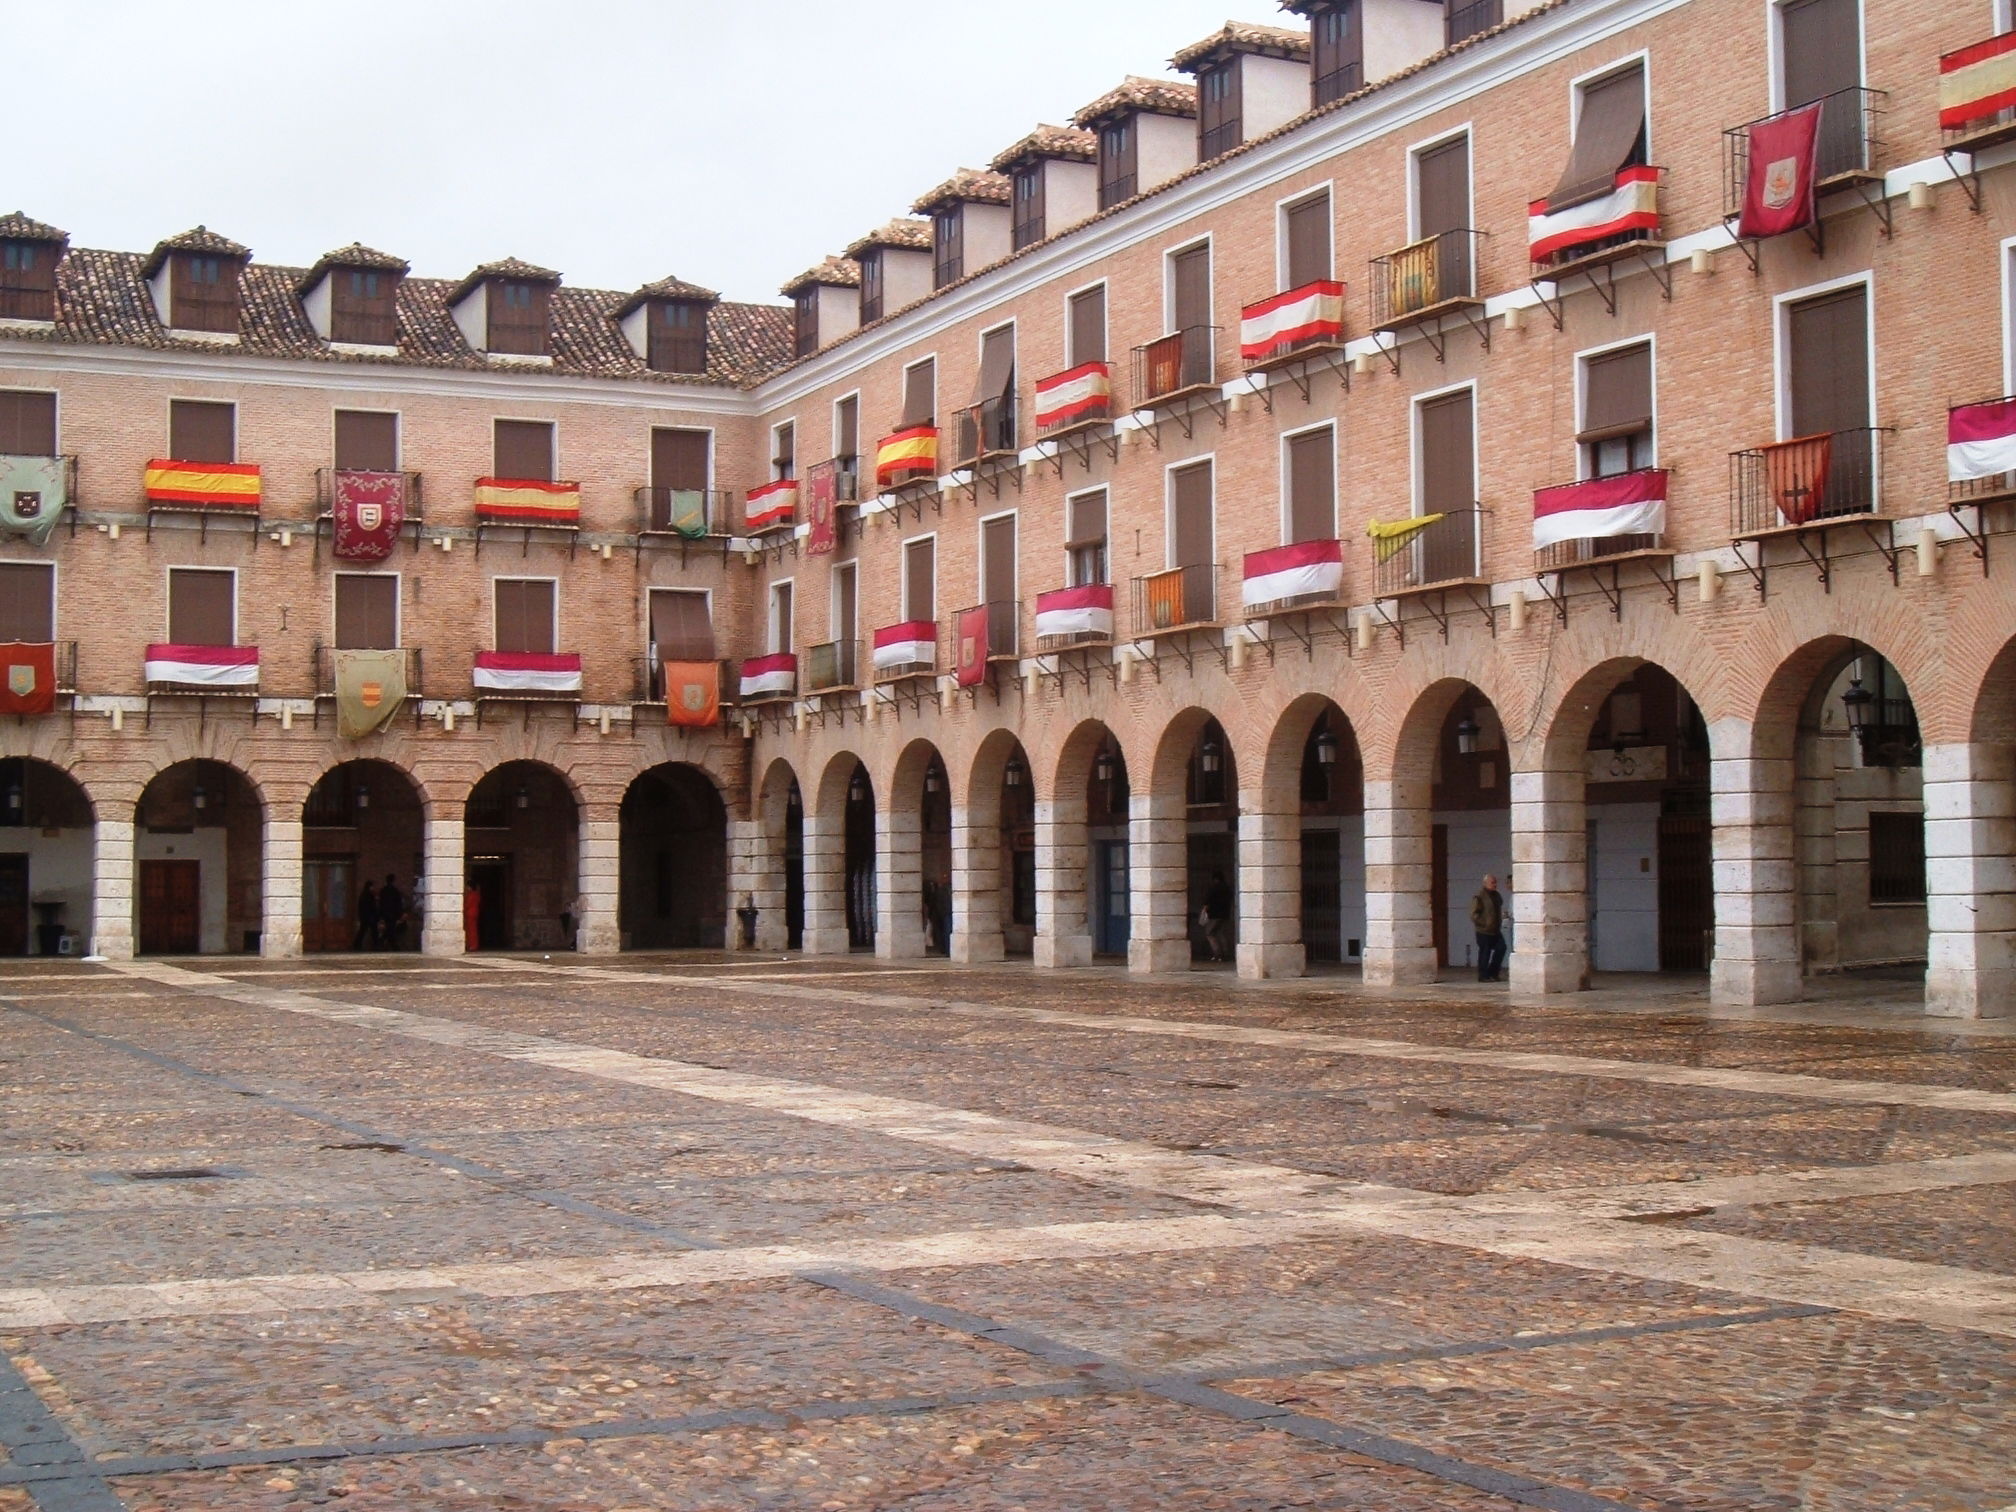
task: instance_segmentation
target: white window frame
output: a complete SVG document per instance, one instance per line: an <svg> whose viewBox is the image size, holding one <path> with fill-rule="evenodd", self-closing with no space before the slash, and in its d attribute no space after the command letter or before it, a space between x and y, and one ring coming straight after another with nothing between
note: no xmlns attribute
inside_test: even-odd
<svg viewBox="0 0 2016 1512"><path fill-rule="evenodd" d="M1288 218L1290 211L1320 197L1328 199L1330 212L1327 234L1328 255L1324 277L1333 280L1336 275L1336 206L1334 181L1325 181L1318 185L1308 186L1275 202L1275 220L1276 263L1275 285L1277 292L1288 292L1289 271Z"/></svg>
<svg viewBox="0 0 2016 1512"><path fill-rule="evenodd" d="M1207 283L1208 304L1206 326L1216 324L1216 279L1217 265L1214 234L1208 233L1201 236L1190 237L1164 250L1162 259L1163 305L1163 336L1178 334L1179 330L1175 323L1173 263L1176 256L1192 251L1201 246L1207 250Z"/></svg>
<svg viewBox="0 0 2016 1512"><path fill-rule="evenodd" d="M1764 0L1766 9L1769 93L1772 114L1787 109L1784 76L1783 12L1789 0ZM1866 88L1868 76L1868 25L1867 0L1856 0L1858 25L1858 84Z"/></svg>
<svg viewBox="0 0 2016 1512"><path fill-rule="evenodd" d="M1111 365L1111 292L1109 279L1102 278L1065 291L1062 302L1064 342L1066 347L1064 371L1070 371L1093 359L1084 358L1073 349L1072 301L1078 296L1096 289L1102 291L1101 307L1102 323L1102 349L1106 355L1102 360Z"/></svg>
<svg viewBox="0 0 2016 1512"><path fill-rule="evenodd" d="M559 647L565 644L561 619L561 600L558 577L527 574L497 574L490 578L491 622L489 639L493 650L497 649L496 585L501 582L544 582L551 586L553 607L552 624L552 650L544 654L559 654Z"/></svg>
<svg viewBox="0 0 2016 1512"><path fill-rule="evenodd" d="M1063 549L1065 582L1071 586L1093 586L1081 584L1070 584L1072 547L1068 544L1072 537L1072 521L1073 505L1076 500L1095 494L1104 495L1106 500L1106 522L1105 545L1106 567L1104 583L1110 586L1113 575L1112 546L1112 505L1110 484L1103 483L1068 492L1065 496L1063 526L1066 543Z"/></svg>
<svg viewBox="0 0 2016 1512"><path fill-rule="evenodd" d="M1277 526L1277 544L1290 545L1292 510L1290 443L1298 437L1325 431L1331 435L1332 487L1330 503L1331 539L1341 539L1340 512L1340 478L1338 428L1335 419L1326 419L1279 433L1277 455L1279 506Z"/></svg>
<svg viewBox="0 0 2016 1512"><path fill-rule="evenodd" d="M1164 477L1165 509L1164 529L1165 543L1163 572L1174 570L1181 564L1174 563L1174 472L1207 463L1211 469L1211 559L1215 564L1218 539L1217 522L1218 478L1216 452L1207 452L1165 464ZM1111 572L1111 518L1109 512L1109 576Z"/></svg>
<svg viewBox="0 0 2016 1512"><path fill-rule="evenodd" d="M2016 27L2016 0L1995 0L1993 20L1997 36Z"/></svg>
<svg viewBox="0 0 2016 1512"><path fill-rule="evenodd" d="M373 408L355 404L332 404L330 415L329 448L328 454L333 460L336 448L336 416L340 413L375 414L389 414L395 419L395 471L404 471L404 424L403 411L395 408ZM234 420L234 456L236 438ZM494 463L494 431L493 427L493 458ZM557 437L556 433L556 460L557 456Z"/></svg>
<svg viewBox="0 0 2016 1512"><path fill-rule="evenodd" d="M860 575L858 558L833 563L829 579L828 608L829 638L836 642L858 638L860 633ZM843 574L851 575L854 583L854 598L855 622L851 629L842 626L839 621L841 596L837 590L837 580Z"/></svg>
<svg viewBox="0 0 2016 1512"><path fill-rule="evenodd" d="M933 544L930 620L936 624L939 610L940 565L938 547L938 532L932 531L906 538L900 543L898 619L893 623L907 623L911 620L908 612L910 600L910 547L918 542L928 540Z"/></svg>
<svg viewBox="0 0 2016 1512"><path fill-rule="evenodd" d="M47 571L50 596L50 608L49 619L52 641L61 641L60 628L60 563L52 558L0 556L0 563L7 563L36 566ZM235 628L235 588L234 584L234 632Z"/></svg>
<svg viewBox="0 0 2016 1512"><path fill-rule="evenodd" d="M1648 465L1657 468L1660 436L1659 407L1659 355L1657 334L1648 332L1579 350L1574 355L1574 432L1579 436L1585 429L1588 366L1590 359L1640 345L1650 348L1652 418L1652 460ZM1585 446L1577 441L1575 445L1577 480L1586 480L1589 476Z"/></svg>
<svg viewBox="0 0 2016 1512"><path fill-rule="evenodd" d="M929 364L931 369L932 424L941 424L943 417L940 410L940 374L937 359L937 353L933 352L917 358L901 367L897 411L901 415L909 387L909 375L914 369Z"/></svg>
<svg viewBox="0 0 2016 1512"><path fill-rule="evenodd" d="M793 653L794 647L788 642L795 637L797 614L797 599L794 576L773 580L768 586L766 596L767 644L771 655ZM789 628L779 625L779 589L789 589L792 606L792 624Z"/></svg>
<svg viewBox="0 0 2016 1512"><path fill-rule="evenodd" d="M1597 68L1578 75L1569 81L1569 139L1571 146L1579 137L1580 125L1588 90L1636 65L1641 71L1647 163L1655 162L1652 111L1652 66L1650 50L1641 50L1612 60Z"/></svg>
<svg viewBox="0 0 2016 1512"><path fill-rule="evenodd" d="M395 610L394 647L403 647L403 584L401 571L379 572L344 569L332 571L330 595L330 645L335 646L338 614L337 607L337 583L344 578L390 579L394 584L394 604ZM493 589L493 637L494 641L494 593Z"/></svg>
<svg viewBox="0 0 2016 1512"><path fill-rule="evenodd" d="M2016 235L2001 240L1998 251L2002 261L2001 280L2001 312L2003 356L2003 394L2016 393ZM2007 6L2013 0L2001 0Z"/></svg>
<svg viewBox="0 0 2016 1512"><path fill-rule="evenodd" d="M208 395L171 394L164 399L162 415L163 423L164 450L173 450L172 415L174 403L181 402L228 405L232 411L231 465L237 465L242 433L242 402L236 399L222 399ZM61 436L61 402L59 398L59 443ZM333 417L331 437L333 443ZM170 458L179 461L187 459Z"/></svg>
<svg viewBox="0 0 2016 1512"><path fill-rule="evenodd" d="M1468 140L1468 201L1466 209L1466 224L1474 227L1476 220L1475 201L1476 181L1475 138L1471 122L1467 121L1409 146L1406 150L1407 243L1411 245L1421 238L1420 223L1419 162L1423 154L1460 138Z"/></svg>
<svg viewBox="0 0 2016 1512"><path fill-rule="evenodd" d="M853 401L855 409L856 445L855 457L857 464L863 453L862 410L860 389L856 389L836 396L829 405L829 456L838 458L839 416L841 406L849 400Z"/></svg>
<svg viewBox="0 0 2016 1512"><path fill-rule="evenodd" d="M718 456L718 431L712 425L670 424L646 421L644 437L646 477L650 476L650 468L654 434L661 430L670 431L702 432L708 436L708 452L705 487L708 492L714 491Z"/></svg>
<svg viewBox="0 0 2016 1512"><path fill-rule="evenodd" d="M162 634L164 643L172 637L172 587L174 575L177 571L226 572L232 579L231 598L232 618L230 646L235 647L239 644L242 619L240 601L240 573L237 567L220 567L205 563L178 563L165 566Z"/></svg>
<svg viewBox="0 0 2016 1512"><path fill-rule="evenodd" d="M1774 415L1774 440L1781 441L1793 439L1789 431L1791 404L1790 381L1789 312L1790 306L1858 285L1865 289L1865 329L1869 394L1868 421L1880 439L1880 417L1876 341L1876 291L1874 270L1866 270L1778 294L1773 297Z"/></svg>
<svg viewBox="0 0 2016 1512"><path fill-rule="evenodd" d="M980 517L976 522L976 605L987 605L990 601L987 594L986 525L1005 518L1014 522L1015 569L1011 581L1011 598L1019 600L1020 584L1021 550L1019 509L1010 508Z"/></svg>
<svg viewBox="0 0 2016 1512"><path fill-rule="evenodd" d="M1424 509L1424 480L1421 414L1425 403L1457 392L1468 391L1471 395L1472 429L1473 481L1471 491L1473 506L1481 502L1481 479L1482 457L1478 440L1482 427L1481 407L1478 401L1480 383L1472 379L1446 385L1411 396L1409 416L1411 489L1411 518L1420 518ZM1481 556L1482 543L1480 530L1477 545Z"/></svg>

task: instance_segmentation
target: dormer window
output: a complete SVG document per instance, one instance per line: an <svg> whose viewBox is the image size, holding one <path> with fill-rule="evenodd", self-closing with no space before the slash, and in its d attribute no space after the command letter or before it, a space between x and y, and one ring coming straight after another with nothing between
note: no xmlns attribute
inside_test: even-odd
<svg viewBox="0 0 2016 1512"><path fill-rule="evenodd" d="M1044 162L1039 160L1019 167L1012 177L1012 246L1017 252L1043 239L1045 234Z"/></svg>
<svg viewBox="0 0 2016 1512"><path fill-rule="evenodd" d="M884 297L883 260L882 249L871 247L862 252L859 258L860 276L860 320L864 324L877 320L883 315Z"/></svg>
<svg viewBox="0 0 2016 1512"><path fill-rule="evenodd" d="M489 292L486 350L502 354L544 356L549 353L548 322L550 288L545 285L517 279L499 279L492 282Z"/></svg>
<svg viewBox="0 0 2016 1512"><path fill-rule="evenodd" d="M705 373L707 366L708 307L706 303L690 300L653 301L650 318L647 366L654 371L678 373Z"/></svg>
<svg viewBox="0 0 2016 1512"><path fill-rule="evenodd" d="M963 206L956 204L939 209L933 216L933 288L942 288L962 278L964 269L963 226Z"/></svg>
<svg viewBox="0 0 2016 1512"><path fill-rule="evenodd" d="M397 344L396 289L398 280L391 272L372 269L337 269L332 276L331 340L364 345L392 346Z"/></svg>
<svg viewBox="0 0 2016 1512"><path fill-rule="evenodd" d="M1365 82L1362 0L1341 0L1312 16L1312 44L1314 57L1313 104L1319 107L1344 98L1362 88Z"/></svg>
<svg viewBox="0 0 2016 1512"><path fill-rule="evenodd" d="M1099 206L1102 210L1135 197L1137 182L1137 137L1133 118L1124 118L1105 123L1099 130Z"/></svg>
<svg viewBox="0 0 2016 1512"><path fill-rule="evenodd" d="M1203 70L1198 77L1199 105L1199 160L1209 162L1242 142L1240 67L1236 58L1228 58L1214 66Z"/></svg>
<svg viewBox="0 0 2016 1512"><path fill-rule="evenodd" d="M794 355L798 357L808 356L817 351L819 345L818 288L814 286L798 290L793 300L794 334Z"/></svg>
<svg viewBox="0 0 2016 1512"><path fill-rule="evenodd" d="M9 240L0 243L0 318L51 321L55 318L55 274L57 258L62 248L57 244Z"/></svg>
<svg viewBox="0 0 2016 1512"><path fill-rule="evenodd" d="M170 327L180 330L229 333L238 330L238 262L210 253L177 252L171 263L170 302Z"/></svg>

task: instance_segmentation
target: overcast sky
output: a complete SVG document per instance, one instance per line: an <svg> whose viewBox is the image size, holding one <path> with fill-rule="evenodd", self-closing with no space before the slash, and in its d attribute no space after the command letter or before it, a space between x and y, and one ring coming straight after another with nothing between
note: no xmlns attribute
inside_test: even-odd
<svg viewBox="0 0 2016 1512"><path fill-rule="evenodd" d="M625 289L671 274L742 299L776 300L778 284L895 214L962 165L978 167L1041 120L1058 124L1130 73L1165 74L1169 55L1225 21L1228 0L1016 0L993 6L950 0L542 0L389 0L336 6L299 0L210 0L197 7L136 0L0 0L0 38L21 66L10 70L7 117L17 128L0 167L0 213L17 208L70 231L75 245L136 251L200 222L251 246L259 261L298 264L354 239L410 259L417 273L452 277L508 253L560 270L570 284ZM1287 21L1270 0L1242 0L1240 19Z"/></svg>

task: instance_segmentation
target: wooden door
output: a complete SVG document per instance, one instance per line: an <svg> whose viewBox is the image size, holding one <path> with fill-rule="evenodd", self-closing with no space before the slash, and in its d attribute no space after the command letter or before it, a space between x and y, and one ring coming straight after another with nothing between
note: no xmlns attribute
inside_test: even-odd
<svg viewBox="0 0 2016 1512"><path fill-rule="evenodd" d="M469 877L479 894L478 925L478 949L510 949L513 940L512 925L511 864L508 857L477 857L469 866Z"/></svg>
<svg viewBox="0 0 2016 1512"><path fill-rule="evenodd" d="M1097 867L1095 885L1095 950L1102 955L1126 955L1131 933L1131 909L1128 841L1110 839L1097 842Z"/></svg>
<svg viewBox="0 0 2016 1512"><path fill-rule="evenodd" d="M1659 820L1658 877L1660 970L1678 972L1698 972L1708 969L1709 939L1714 926L1711 820L1705 815L1666 816Z"/></svg>
<svg viewBox="0 0 2016 1512"><path fill-rule="evenodd" d="M1449 922L1450 902L1449 879L1449 835L1447 825L1433 825L1431 832L1431 895L1430 902L1433 944L1438 965L1446 966L1450 963L1451 945Z"/></svg>
<svg viewBox="0 0 2016 1512"><path fill-rule="evenodd" d="M1341 903L1342 899L1340 837L1337 829L1305 830L1301 836L1301 931L1307 961L1333 963L1341 960Z"/></svg>
<svg viewBox="0 0 2016 1512"><path fill-rule="evenodd" d="M16 853L0 855L0 956L24 956L28 954L30 935L29 902L29 855Z"/></svg>
<svg viewBox="0 0 2016 1512"><path fill-rule="evenodd" d="M201 862L194 860L141 860L140 864L139 950L142 954L155 955L195 954L201 949Z"/></svg>
<svg viewBox="0 0 2016 1512"><path fill-rule="evenodd" d="M348 856L308 858L303 865L303 946L305 951L335 951L349 949L355 941L356 859Z"/></svg>

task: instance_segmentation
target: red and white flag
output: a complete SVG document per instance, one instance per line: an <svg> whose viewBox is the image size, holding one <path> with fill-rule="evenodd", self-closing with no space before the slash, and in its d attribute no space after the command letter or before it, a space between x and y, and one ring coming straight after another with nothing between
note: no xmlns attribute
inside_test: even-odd
<svg viewBox="0 0 2016 1512"><path fill-rule="evenodd" d="M1655 237L1660 228L1658 192L1661 169L1649 166L1631 166L1617 173L1614 188L1608 195L1549 214L1545 198L1529 205L1530 261L1541 264L1566 251L1635 233Z"/></svg>
<svg viewBox="0 0 2016 1512"><path fill-rule="evenodd" d="M582 659L580 654L546 654L488 651L479 651L475 656L471 680L476 689L487 691L523 691L553 693L579 692L582 685Z"/></svg>
<svg viewBox="0 0 2016 1512"><path fill-rule="evenodd" d="M1096 584L1045 592L1037 597L1035 609L1035 633L1040 638L1111 636L1114 629L1114 590L1110 584Z"/></svg>
<svg viewBox="0 0 2016 1512"><path fill-rule="evenodd" d="M740 696L744 699L789 695L795 690L797 671L797 656L787 652L746 659L742 662L739 682Z"/></svg>
<svg viewBox="0 0 2016 1512"><path fill-rule="evenodd" d="M1241 318L1241 356L1249 365L1315 342L1342 341L1344 330L1344 284L1333 280L1319 280L1244 308Z"/></svg>
<svg viewBox="0 0 2016 1512"><path fill-rule="evenodd" d="M745 528L753 533L794 524L797 509L799 486L796 480L784 479L747 491L745 509Z"/></svg>
<svg viewBox="0 0 2016 1512"><path fill-rule="evenodd" d="M256 687L259 679L259 651L257 647L222 647L167 643L155 643L145 648L144 677L148 683L168 683L215 687Z"/></svg>
<svg viewBox="0 0 2016 1512"><path fill-rule="evenodd" d="M1310 596L1333 597L1342 590L1342 542L1335 539L1304 542L1247 554L1244 560L1243 602L1247 608Z"/></svg>
<svg viewBox="0 0 2016 1512"><path fill-rule="evenodd" d="M879 672L903 668L936 666L937 626L932 620L913 620L875 630L873 638L873 666Z"/></svg>
<svg viewBox="0 0 2016 1512"><path fill-rule="evenodd" d="M1036 427L1049 429L1086 421L1106 418L1110 410L1111 392L1110 364L1102 362L1090 362L1037 382L1034 386Z"/></svg>
<svg viewBox="0 0 2016 1512"><path fill-rule="evenodd" d="M1948 131L1961 130L1992 118L2016 106L2016 30L1942 56L1940 87L1940 125Z"/></svg>
<svg viewBox="0 0 2016 1512"><path fill-rule="evenodd" d="M1736 235L1743 239L1764 239L1785 234L1812 223L1816 216L1816 182L1818 136L1824 102L1816 102L1751 125L1747 131L1748 169Z"/></svg>
<svg viewBox="0 0 2016 1512"><path fill-rule="evenodd" d="M344 560L381 561L391 554L405 519L405 479L402 473L340 470L335 473L332 509L334 557Z"/></svg>
<svg viewBox="0 0 2016 1512"><path fill-rule="evenodd" d="M1650 469L1541 489L1535 492L1533 537L1536 550L1567 541L1664 533L1666 520L1667 472L1663 469Z"/></svg>
<svg viewBox="0 0 2016 1512"><path fill-rule="evenodd" d="M1949 480L1957 482L1986 478L2016 471L2016 397L1954 407L1949 414Z"/></svg>

